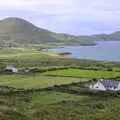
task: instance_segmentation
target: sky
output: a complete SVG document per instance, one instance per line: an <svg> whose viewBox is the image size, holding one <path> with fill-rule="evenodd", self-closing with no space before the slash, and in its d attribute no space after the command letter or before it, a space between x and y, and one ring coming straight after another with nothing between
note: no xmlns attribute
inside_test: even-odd
<svg viewBox="0 0 120 120"><path fill-rule="evenodd" d="M120 31L120 0L0 0L0 19L3 19L9 17L19 17L29 21L35 25L39 27L44 28L50 30L54 32L63 33L67 33L77 35L86 35L104 33L111 33L116 31Z"/></svg>

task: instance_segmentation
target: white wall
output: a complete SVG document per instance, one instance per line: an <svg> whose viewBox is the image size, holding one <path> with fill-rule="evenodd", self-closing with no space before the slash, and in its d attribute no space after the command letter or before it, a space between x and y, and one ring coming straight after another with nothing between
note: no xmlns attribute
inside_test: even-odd
<svg viewBox="0 0 120 120"><path fill-rule="evenodd" d="M12 68L12 72L17 73L19 71L15 68Z"/></svg>
<svg viewBox="0 0 120 120"><path fill-rule="evenodd" d="M6 69L7 70L9 70L15 73L19 72L18 71L18 69L16 69L16 68L11 66L7 66Z"/></svg>
<svg viewBox="0 0 120 120"><path fill-rule="evenodd" d="M118 90L120 90L120 82L117 89Z"/></svg>
<svg viewBox="0 0 120 120"><path fill-rule="evenodd" d="M104 86L98 81L96 84L90 86L90 89L96 90L100 90L105 91L106 90Z"/></svg>

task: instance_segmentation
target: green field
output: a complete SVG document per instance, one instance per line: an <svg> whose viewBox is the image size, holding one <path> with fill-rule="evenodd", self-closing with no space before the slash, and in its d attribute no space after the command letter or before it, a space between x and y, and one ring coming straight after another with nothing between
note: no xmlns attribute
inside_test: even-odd
<svg viewBox="0 0 120 120"><path fill-rule="evenodd" d="M119 120L120 118L120 104L119 98L111 97L103 97L87 96L77 95L59 92L50 91L47 91L43 92L33 92L28 94L21 93L23 94L9 95L0 95L0 120L16 120L17 117L17 120L65 120L63 119L72 120L90 120L88 119L95 120Z"/></svg>
<svg viewBox="0 0 120 120"><path fill-rule="evenodd" d="M7 53L0 51L0 68L1 72L0 79L0 120L59 120L120 120L120 96L110 96L112 95L104 96L103 93L101 97L100 94L96 95L92 94L86 94L85 88L80 88L80 83L78 85L74 84L69 85L70 83L74 83L88 81L92 78L112 78L120 76L120 63L107 62L103 62L88 60L83 60L67 58L63 58L59 56L55 53L48 52L26 51L14 51ZM33 71L29 73L21 74L7 74L3 72L6 65L12 65L19 69L26 68L32 70L38 70L37 72ZM24 88L20 91L16 93L10 91L14 89L9 87L20 88ZM65 88L58 86L53 85L63 85ZM47 89L48 87L52 87L51 89ZM26 89L31 87L32 89ZM9 86L7 87L4 88L4 86ZM67 84L66 86L62 84ZM19 90L18 88L14 90ZM30 92L29 90L34 90ZM63 70L59 70L62 68Z"/></svg>
<svg viewBox="0 0 120 120"><path fill-rule="evenodd" d="M65 93L59 92L49 91L45 91L47 92L42 92L34 93L31 95L32 99L32 103L41 105L50 104L51 104L62 101L69 101L67 100L80 101L81 100L82 101L86 99L86 100L90 98L87 96L79 96L72 94Z"/></svg>
<svg viewBox="0 0 120 120"><path fill-rule="evenodd" d="M73 69L69 69L67 70L59 70L47 72L43 73L43 75L56 76L69 76L74 77L89 78L110 78L119 77L120 76L120 72L108 71L102 71L88 70Z"/></svg>
<svg viewBox="0 0 120 120"><path fill-rule="evenodd" d="M57 52L47 52L33 51L26 51L28 52L22 51L24 52L14 52L0 53L0 59L14 59L12 60L18 59L16 60L22 59L26 60L30 59L31 56L33 56L33 58L31 58L31 60L37 58L42 58L44 56L49 56L47 57L51 56L56 57L60 55L57 55Z"/></svg>
<svg viewBox="0 0 120 120"><path fill-rule="evenodd" d="M119 63L111 62L104 62L88 60L84 60L68 58L64 58L59 56L59 53L53 52L44 52L32 50L27 50L19 51L13 50L15 51L9 51L11 52L5 51L0 51L0 64L6 65L7 64L13 64L14 66L21 67L21 66L24 67L32 67L30 66L34 67L47 66L62 66L79 67L84 67L82 68L86 67L90 69L91 68L105 69L112 68L117 68L117 70L120 66L120 63L118 62Z"/></svg>
<svg viewBox="0 0 120 120"><path fill-rule="evenodd" d="M20 88L44 88L56 85L64 84L68 84L74 82L72 83L77 82L88 80L86 79L73 78L59 77L53 77L41 76L38 74L34 75L30 74L28 75L1 75L0 78L0 85L6 85L11 87Z"/></svg>

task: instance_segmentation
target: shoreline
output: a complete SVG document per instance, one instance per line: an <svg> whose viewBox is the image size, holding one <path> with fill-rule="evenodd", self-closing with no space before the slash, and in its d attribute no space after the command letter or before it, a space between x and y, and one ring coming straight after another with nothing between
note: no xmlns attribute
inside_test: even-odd
<svg viewBox="0 0 120 120"><path fill-rule="evenodd" d="M65 57L72 54L71 52L62 52L58 53L58 55Z"/></svg>

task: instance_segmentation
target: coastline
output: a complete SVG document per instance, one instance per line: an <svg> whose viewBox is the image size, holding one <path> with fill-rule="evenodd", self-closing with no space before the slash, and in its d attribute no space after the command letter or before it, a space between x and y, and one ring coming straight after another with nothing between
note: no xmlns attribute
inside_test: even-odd
<svg viewBox="0 0 120 120"><path fill-rule="evenodd" d="M58 53L58 55L65 57L72 54L71 52L62 52Z"/></svg>

